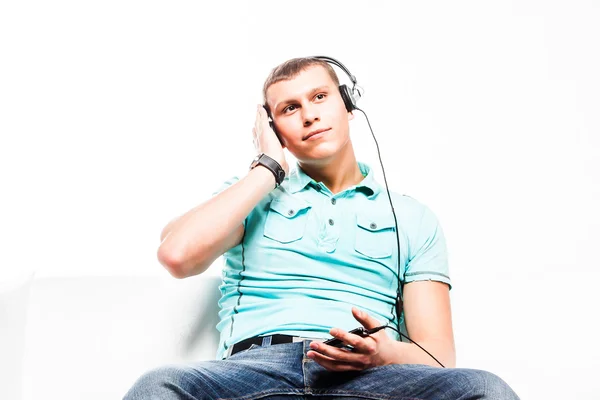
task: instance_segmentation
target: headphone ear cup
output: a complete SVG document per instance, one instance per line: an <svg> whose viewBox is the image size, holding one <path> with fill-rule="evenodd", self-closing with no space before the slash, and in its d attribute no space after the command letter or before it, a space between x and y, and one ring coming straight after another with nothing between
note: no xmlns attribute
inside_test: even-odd
<svg viewBox="0 0 600 400"><path fill-rule="evenodd" d="M271 128L275 133L279 141L282 146L284 145L282 140L279 134L275 128L274 123L272 120L269 120L269 124Z"/></svg>
<svg viewBox="0 0 600 400"><path fill-rule="evenodd" d="M345 84L343 84L339 86L339 90L347 111L350 112L357 108L356 107L356 106L350 90Z"/></svg>
<svg viewBox="0 0 600 400"><path fill-rule="evenodd" d="M270 128L274 131L279 141L282 145L283 147L283 143L279 134L275 128L273 120L270 112L268 107L265 105L263 105L263 106L267 112L269 123Z"/></svg>

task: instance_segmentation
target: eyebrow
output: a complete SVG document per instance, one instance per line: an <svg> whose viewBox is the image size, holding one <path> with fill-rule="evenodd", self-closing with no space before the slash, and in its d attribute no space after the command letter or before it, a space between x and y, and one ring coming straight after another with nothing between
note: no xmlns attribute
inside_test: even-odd
<svg viewBox="0 0 600 400"><path fill-rule="evenodd" d="M326 91L330 89L329 86L319 86L321 87L314 88L309 91L306 94L309 98L317 92L322 91ZM275 106L275 110L279 110L280 106L285 106L296 101L296 99L288 99L279 103Z"/></svg>

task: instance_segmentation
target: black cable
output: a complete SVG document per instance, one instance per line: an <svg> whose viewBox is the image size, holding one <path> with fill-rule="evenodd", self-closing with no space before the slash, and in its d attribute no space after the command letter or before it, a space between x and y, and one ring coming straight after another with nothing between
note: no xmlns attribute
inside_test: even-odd
<svg viewBox="0 0 600 400"><path fill-rule="evenodd" d="M392 308L392 316L395 307L398 321L398 329L388 325L376 328L378 330L388 328L395 330L400 336L400 341L402 341L402 337L404 337L427 353L429 355L440 365L445 368L434 356L421 346L400 331L400 318L403 308L403 302L402 298L403 288L403 283L400 277L400 244L397 220L390 194L384 169L378 144L371 126L367 114L361 109L355 106L355 109L361 112L365 117L372 135L375 142L382 170L387 193L394 218L396 231L398 255L398 272L397 276L398 280L398 285L396 303Z"/></svg>
<svg viewBox="0 0 600 400"><path fill-rule="evenodd" d="M388 325L383 325L385 326L381 326L367 330L368 333L371 334L383 329L388 328L392 329L399 333L399 335L404 336L404 337L424 351L431 357L443 368L445 368L445 366L440 362L430 353L416 342L411 339L407 336L402 333L397 329L393 327Z"/></svg>
<svg viewBox="0 0 600 400"><path fill-rule="evenodd" d="M370 130L376 145L377 150L380 163L382 168L383 176L389 201L394 218L397 242L397 248L398 252L397 257L398 266L397 277L398 281L396 301L392 308L391 314L394 315L394 309L396 310L396 314L398 321L397 325L399 334L400 326L400 315L402 314L403 306L402 294L403 292L403 283L400 278L400 243L397 219L390 194L386 177L377 140L372 129L367 114L361 109L355 106L355 109L363 113L367 121ZM402 333L400 336L400 341L402 341Z"/></svg>

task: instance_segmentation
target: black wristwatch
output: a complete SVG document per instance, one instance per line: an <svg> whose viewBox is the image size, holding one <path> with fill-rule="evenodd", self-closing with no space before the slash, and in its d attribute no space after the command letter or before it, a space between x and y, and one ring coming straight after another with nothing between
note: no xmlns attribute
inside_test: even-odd
<svg viewBox="0 0 600 400"><path fill-rule="evenodd" d="M268 169L274 174L276 182L275 188L277 188L283 181L285 177L285 172L279 163L264 153L260 153L255 157L250 166L250 170L251 170L258 165L262 165Z"/></svg>

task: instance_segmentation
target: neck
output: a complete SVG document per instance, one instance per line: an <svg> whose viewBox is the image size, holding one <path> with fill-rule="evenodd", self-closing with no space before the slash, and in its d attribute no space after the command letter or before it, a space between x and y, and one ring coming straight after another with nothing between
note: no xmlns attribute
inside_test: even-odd
<svg viewBox="0 0 600 400"><path fill-rule="evenodd" d="M341 192L350 187L359 184L364 178L357 163L351 142L349 142L343 151L330 158L318 160L302 161L298 161L298 164L307 175L317 182L321 182L334 194Z"/></svg>

